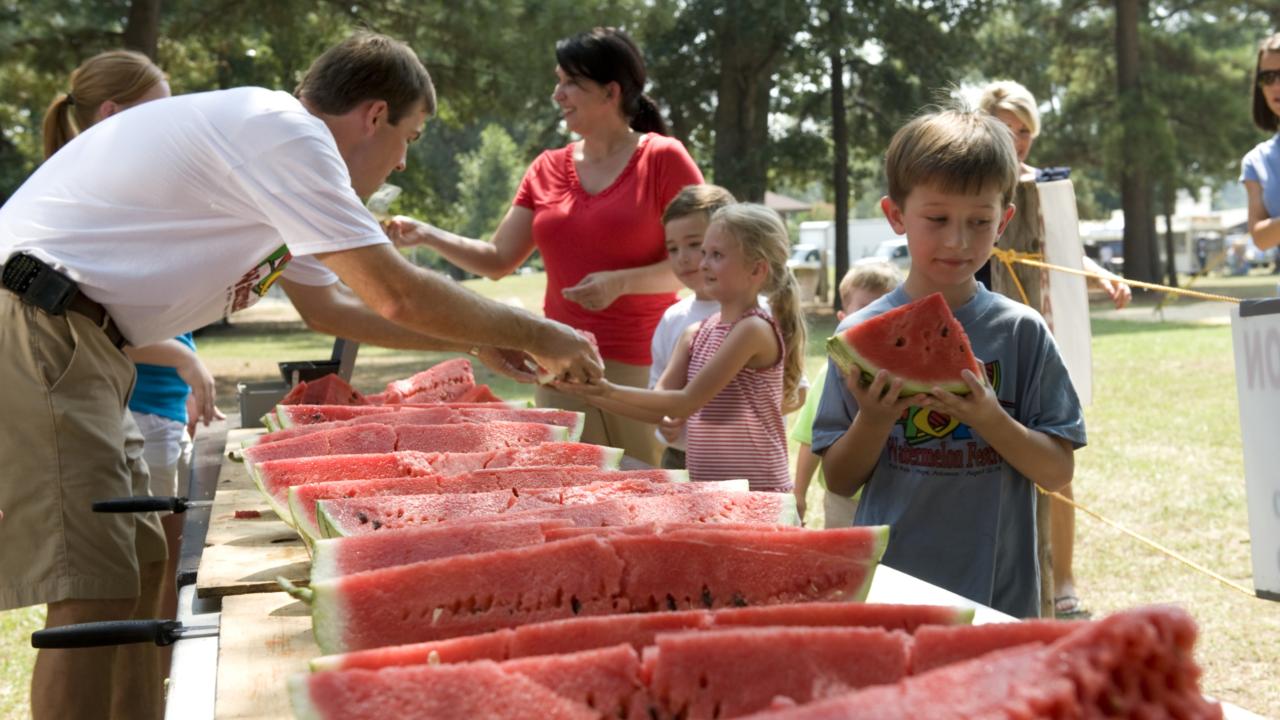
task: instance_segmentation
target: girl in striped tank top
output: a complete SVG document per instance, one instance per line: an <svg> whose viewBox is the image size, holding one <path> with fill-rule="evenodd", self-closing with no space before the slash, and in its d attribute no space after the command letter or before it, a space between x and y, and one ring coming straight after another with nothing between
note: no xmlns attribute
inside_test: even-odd
<svg viewBox="0 0 1280 720"><path fill-rule="evenodd" d="M775 212L761 205L742 203L721 208L713 216L702 245L705 293L720 304L721 312L690 328L683 334L661 379L653 390L615 385L603 380L595 384L559 384L560 389L585 396L604 410L655 423L665 417L688 418L687 468L694 482L746 478L752 490L787 492L792 490L782 409L796 407L802 370L805 330L795 278L786 264L790 242L784 223ZM773 316L762 311L756 298L765 295Z"/></svg>

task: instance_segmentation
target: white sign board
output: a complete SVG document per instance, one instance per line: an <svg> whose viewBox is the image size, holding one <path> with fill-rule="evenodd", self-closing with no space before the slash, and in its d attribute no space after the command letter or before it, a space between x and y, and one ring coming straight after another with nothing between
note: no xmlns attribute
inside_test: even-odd
<svg viewBox="0 0 1280 720"><path fill-rule="evenodd" d="M1232 314L1232 330L1242 438L1254 584L1258 597L1280 601L1280 299L1245 301Z"/></svg>
<svg viewBox="0 0 1280 720"><path fill-rule="evenodd" d="M1081 404L1088 407L1092 400L1092 382L1091 331L1086 280L1082 276L1050 270L1044 284L1047 288L1047 297L1042 299L1043 308ZM1082 270L1083 245L1079 235L1079 223L1073 186L1069 180L1037 183L1043 226L1043 250L1045 263Z"/></svg>

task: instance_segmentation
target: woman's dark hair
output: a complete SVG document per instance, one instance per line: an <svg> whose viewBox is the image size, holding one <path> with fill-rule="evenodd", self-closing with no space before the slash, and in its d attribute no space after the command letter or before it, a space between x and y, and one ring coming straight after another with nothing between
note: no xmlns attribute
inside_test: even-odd
<svg viewBox="0 0 1280 720"><path fill-rule="evenodd" d="M1254 80L1252 87L1252 115L1255 125L1264 131L1275 132L1280 129L1280 119L1269 107L1263 92L1263 88L1258 84L1258 75L1263 57L1268 53L1280 53L1280 33L1276 33L1261 41L1259 45L1255 63Z"/></svg>
<svg viewBox="0 0 1280 720"><path fill-rule="evenodd" d="M620 30L608 27L599 27L561 40L556 44L556 58L559 66L568 76L585 78L602 85L612 82L618 83L622 96L621 109L631 128L640 132L653 132L667 136L668 129L655 102L643 92L646 80L645 65L639 49L627 34Z"/></svg>

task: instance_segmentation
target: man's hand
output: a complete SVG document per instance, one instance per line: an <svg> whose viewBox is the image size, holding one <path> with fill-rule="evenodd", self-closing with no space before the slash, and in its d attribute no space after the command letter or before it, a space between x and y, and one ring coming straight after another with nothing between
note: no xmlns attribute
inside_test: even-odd
<svg viewBox="0 0 1280 720"><path fill-rule="evenodd" d="M546 320L541 323L538 349L529 353L538 365L552 377L562 381L585 383L590 383L603 378L603 363L596 349L588 339L567 325L551 320Z"/></svg>
<svg viewBox="0 0 1280 720"><path fill-rule="evenodd" d="M215 382L211 373L195 354L191 352L189 360L178 364L175 368L180 378L190 386L191 391L188 397L188 417L191 424L199 422L207 426L213 421L226 418L215 406Z"/></svg>
<svg viewBox="0 0 1280 720"><path fill-rule="evenodd" d="M523 383L531 383L536 380L536 376L529 368L527 364L528 355L522 351L493 347L479 347L476 354L476 358L487 367L497 373Z"/></svg>
<svg viewBox="0 0 1280 720"><path fill-rule="evenodd" d="M577 285L561 290L563 297L582 306L586 309L595 312L603 310L610 306L625 290L625 283L623 278L620 274L610 271L602 271L587 274Z"/></svg>

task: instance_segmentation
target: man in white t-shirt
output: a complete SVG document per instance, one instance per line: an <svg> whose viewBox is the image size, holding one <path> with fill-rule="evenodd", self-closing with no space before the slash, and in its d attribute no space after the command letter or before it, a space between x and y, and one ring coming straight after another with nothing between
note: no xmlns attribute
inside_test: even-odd
<svg viewBox="0 0 1280 720"><path fill-rule="evenodd" d="M601 362L589 343L568 327L480 297L438 274L414 267L401 257L361 202L405 163L407 149L436 107L430 76L409 47L383 36L362 33L328 50L311 66L295 94L248 88L181 96L140 105L92 126L47 161L0 209L0 247L5 289L0 291L0 381L9 397L0 419L0 460L8 470L0 481L0 610L47 602L49 627L139 615L161 579L151 571L165 554L154 517L91 513L92 500L135 494L125 450L125 404L133 382L132 349L167 340L249 306L278 281L312 329L374 344L405 349L470 350L496 370L520 377L525 354L563 379L590 380L601 376ZM117 666L114 648L40 651L33 680L32 707L35 718L98 717L110 706L115 716L152 717L159 711L148 703L121 704L120 696L146 669Z"/></svg>

